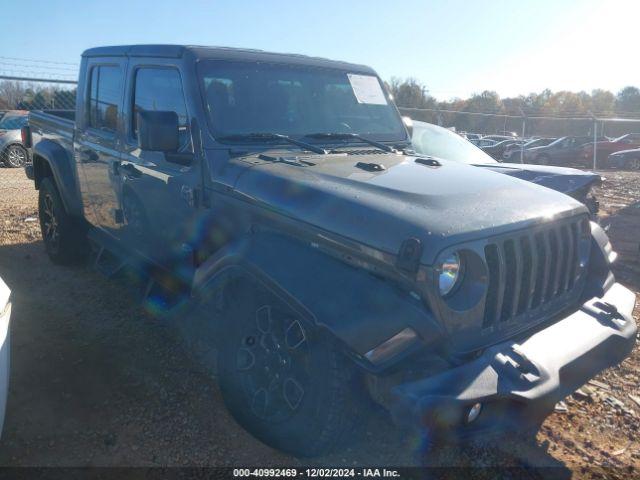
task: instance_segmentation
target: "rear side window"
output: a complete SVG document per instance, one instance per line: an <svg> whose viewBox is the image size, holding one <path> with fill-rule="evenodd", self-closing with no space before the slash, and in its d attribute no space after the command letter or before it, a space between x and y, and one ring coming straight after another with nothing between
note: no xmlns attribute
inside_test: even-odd
<svg viewBox="0 0 640 480"><path fill-rule="evenodd" d="M122 90L122 74L120 68L116 66L96 66L91 69L88 112L89 114L89 126L99 129L109 131L117 131L118 106L120 102Z"/></svg>
<svg viewBox="0 0 640 480"><path fill-rule="evenodd" d="M188 126L187 112L181 79L178 70L171 68L157 68L145 67L137 70L135 78L135 85L132 121L132 137L137 139L137 112L142 111L169 111L176 112L179 120L179 131L180 151L186 151L191 149L191 141Z"/></svg>

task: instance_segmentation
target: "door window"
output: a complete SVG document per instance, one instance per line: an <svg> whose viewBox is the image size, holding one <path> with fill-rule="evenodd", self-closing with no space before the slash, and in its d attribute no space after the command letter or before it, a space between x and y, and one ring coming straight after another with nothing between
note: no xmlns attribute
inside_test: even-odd
<svg viewBox="0 0 640 480"><path fill-rule="evenodd" d="M122 74L120 68L116 66L104 66L94 66L91 71L89 95L88 116L89 126L98 129L108 131L117 131L118 108L120 101L122 90Z"/></svg>
<svg viewBox="0 0 640 480"><path fill-rule="evenodd" d="M188 119L182 84L178 70L171 68L152 68L147 67L136 70L131 133L133 138L137 139L137 111L171 111L176 113L179 121L179 151L183 152L192 151L190 134L188 126Z"/></svg>

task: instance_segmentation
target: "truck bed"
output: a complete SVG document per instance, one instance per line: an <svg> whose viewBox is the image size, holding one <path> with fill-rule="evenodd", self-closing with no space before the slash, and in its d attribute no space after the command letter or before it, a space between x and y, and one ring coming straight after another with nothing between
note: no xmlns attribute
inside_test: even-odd
<svg viewBox="0 0 640 480"><path fill-rule="evenodd" d="M34 146L39 141L42 136L52 137L53 136L62 139L68 139L72 141L75 124L75 111L71 110L36 110L29 113L29 122L33 135Z"/></svg>

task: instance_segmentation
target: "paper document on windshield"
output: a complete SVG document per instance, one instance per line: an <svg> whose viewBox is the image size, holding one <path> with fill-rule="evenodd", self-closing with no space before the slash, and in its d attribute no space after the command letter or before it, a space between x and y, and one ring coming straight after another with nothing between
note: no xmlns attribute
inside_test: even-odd
<svg viewBox="0 0 640 480"><path fill-rule="evenodd" d="M374 76L353 74L347 74L354 93L358 103L364 104L381 105L386 105L387 101L378 79Z"/></svg>

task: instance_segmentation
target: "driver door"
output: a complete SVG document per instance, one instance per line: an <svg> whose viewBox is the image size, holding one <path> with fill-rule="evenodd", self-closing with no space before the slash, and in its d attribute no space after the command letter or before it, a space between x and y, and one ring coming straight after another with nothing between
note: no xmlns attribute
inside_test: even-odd
<svg viewBox="0 0 640 480"><path fill-rule="evenodd" d="M190 237L189 226L196 214L194 192L200 181L199 170L193 165L194 155L187 106L185 99L180 69L169 61L149 65L146 61L131 59L132 65L129 69L125 143L119 169L122 179L122 201L126 233L124 239L133 243L133 247L162 264L171 262L173 258L184 254L185 245ZM137 112L143 110L176 112L179 120L179 148L177 152L144 151L139 148L138 137Z"/></svg>

